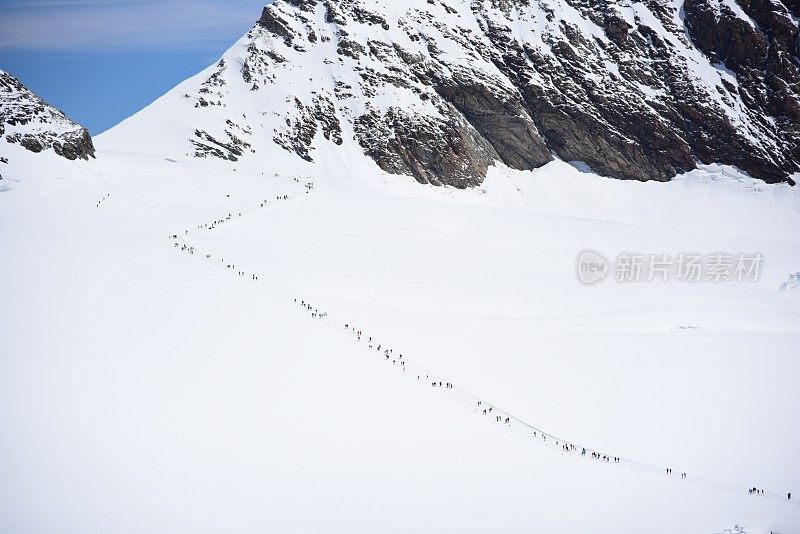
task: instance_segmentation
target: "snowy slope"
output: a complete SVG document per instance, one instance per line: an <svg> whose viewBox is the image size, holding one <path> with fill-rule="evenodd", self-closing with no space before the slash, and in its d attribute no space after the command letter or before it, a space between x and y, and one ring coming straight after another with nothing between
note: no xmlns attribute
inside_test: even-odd
<svg viewBox="0 0 800 534"><path fill-rule="evenodd" d="M23 152L11 162L13 172L29 177L0 196L0 225L21 230L3 236L2 301L0 344L0 530L11 532L423 531L720 532L741 524L748 533L791 532L800 526L800 504L783 493L799 485L797 425L798 294L777 289L800 262L797 227L800 210L795 189L702 170L667 184L609 181L555 162L531 174L492 168L482 189L464 190L420 186L410 179L378 174L358 176L354 182L226 169L192 158L182 160L101 150L96 161L69 163L54 155ZM760 251L767 258L758 284L658 284L583 286L574 279L574 254L589 246L613 256L618 251ZM558 439L623 459L608 463L559 450ZM418 374L434 372L460 389L434 388ZM556 436L545 443L521 421ZM365 332L362 341L344 328L345 321ZM487 405L514 423L481 414ZM747 495L746 486L765 488L765 496ZM481 408L462 389L483 399ZM306 311L294 299L313 303Z"/></svg>

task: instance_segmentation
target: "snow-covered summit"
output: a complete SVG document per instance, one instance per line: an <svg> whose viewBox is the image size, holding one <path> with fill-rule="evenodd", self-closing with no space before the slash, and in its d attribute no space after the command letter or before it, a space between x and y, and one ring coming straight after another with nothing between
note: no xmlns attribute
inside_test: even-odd
<svg viewBox="0 0 800 534"><path fill-rule="evenodd" d="M72 121L61 111L48 104L27 88L17 79L9 73L0 70L0 155L7 160L8 144L17 144L32 152L38 153L51 148L59 155L70 160L87 159L94 156L94 148L90 135L86 129Z"/></svg>
<svg viewBox="0 0 800 534"><path fill-rule="evenodd" d="M742 2L713 0L588 2L584 0L406 0L388 3L375 0L279 0L265 8L257 24L213 65L102 137L104 147L173 155L218 158L240 167L281 166L290 168L377 165L385 172L412 175L420 182L464 187L481 183L490 164L499 161L515 169L537 168L554 158L583 162L599 174L636 180L667 180L702 163L729 163L765 181L788 181L800 163L797 42L798 30L791 8L777 2Z"/></svg>

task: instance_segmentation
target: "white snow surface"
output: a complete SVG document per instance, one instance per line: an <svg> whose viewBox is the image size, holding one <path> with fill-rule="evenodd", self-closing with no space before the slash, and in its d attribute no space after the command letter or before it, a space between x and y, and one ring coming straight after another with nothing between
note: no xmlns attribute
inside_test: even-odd
<svg viewBox="0 0 800 534"><path fill-rule="evenodd" d="M422 186L410 179L362 169L292 176L265 164L263 174L192 159L100 150L96 161L76 162L20 150L11 159L0 199L1 250L0 300L0 531L5 533L164 532L581 532L718 533L740 524L749 534L800 530L800 503L786 500L786 491L800 492L800 394L797 388L800 292L776 289L800 264L800 197L793 187L763 185L724 167L710 166L665 183L632 183L601 178L558 161L527 174L494 167L483 188L465 191ZM574 256L587 247L613 258L619 252L760 252L766 258L758 284L615 283L584 287L574 278ZM491 406L578 445L626 460L607 463L568 453L489 416L458 392L415 380L422 366ZM367 335L409 362L405 372L368 346ZM303 299L330 316L315 319L292 299ZM364 331L362 342L344 330L344 321ZM197 227L230 215L233 219L210 230ZM767 496L748 495L751 486L766 489Z"/></svg>
<svg viewBox="0 0 800 534"><path fill-rule="evenodd" d="M352 119L369 106L383 110L397 102L425 115L437 112L387 83L372 96L362 95L349 58L325 64L336 52L335 29L319 11L309 15L329 36L299 53L256 28L210 67L96 140L97 159L73 162L4 143L0 210L0 533L413 532L717 533L740 528L749 533L800 532L800 358L800 292L777 289L800 268L800 192L787 185L764 185L729 167L710 164L665 183L613 181L557 160L530 173L493 166L483 186L466 191L428 186L382 172L353 140ZM603 283L586 288L575 278L575 257L586 248L612 258L621 253L761 253L765 259L758 283ZM337 102L344 142L340 147L316 133L311 164L276 146L272 138L295 113L294 96L307 106L320 94L333 101L336 81L351 84L353 96ZM589 36L600 31L565 7L552 22L532 2L512 31L544 52L553 24L573 23ZM232 134L255 147L235 162L194 158L191 140L197 127L224 141ZM289 57L256 74L277 81L252 92L241 78L249 44ZM399 4L373 2L392 24L388 39L425 56L426 44L412 42L394 22L414 18ZM493 74L495 66L464 55L443 34L436 41L453 65ZM620 463L596 461L553 445L553 438L623 459ZM688 54L690 66L711 87L726 74ZM437 4L423 5L444 28L460 17ZM625 17L655 18L642 4L632 4ZM377 25L350 32L355 40L383 30ZM427 373L458 389L431 387ZM295 298L329 315L316 319ZM393 349L389 362L368 343ZM360 342L344 323L365 332ZM465 14L469 3L450 2ZM221 105L199 106L199 97ZM748 495L754 485L767 495ZM295 19L298 36L308 30Z"/></svg>

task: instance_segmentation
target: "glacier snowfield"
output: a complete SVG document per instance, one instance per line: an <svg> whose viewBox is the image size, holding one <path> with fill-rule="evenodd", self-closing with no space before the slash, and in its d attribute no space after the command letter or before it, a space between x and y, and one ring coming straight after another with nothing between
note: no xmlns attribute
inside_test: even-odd
<svg viewBox="0 0 800 534"><path fill-rule="evenodd" d="M718 533L739 525L747 532L800 532L800 327L800 291L777 290L800 266L800 195L788 186L766 186L718 166L695 171L666 184L622 182L600 178L557 161L529 174L494 168L483 187L468 191L421 186L403 177L256 172L147 155L100 150L97 160L66 166L50 154L12 158L13 171L31 179L8 183L0 196L2 263L0 275L0 532L659 532ZM765 257L761 278L756 284L658 282L583 286L575 278L575 256L587 247L614 258L618 253L759 252ZM606 463L561 450L505 422L506 413L576 445L626 460ZM432 388L427 372L459 389ZM673 470L673 474L633 466L627 459ZM461 391L475 393L485 403L477 407ZM746 494L752 486L766 489L765 497Z"/></svg>

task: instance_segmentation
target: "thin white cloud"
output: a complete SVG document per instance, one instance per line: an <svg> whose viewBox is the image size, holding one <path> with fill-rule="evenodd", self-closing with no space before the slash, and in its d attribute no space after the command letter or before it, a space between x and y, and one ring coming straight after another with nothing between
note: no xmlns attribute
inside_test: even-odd
<svg viewBox="0 0 800 534"><path fill-rule="evenodd" d="M123 50L193 48L213 47L236 39L251 27L259 17L265 0L137 0L121 1L99 0L47 0L17 1L0 1L0 50L78 51L93 48Z"/></svg>

